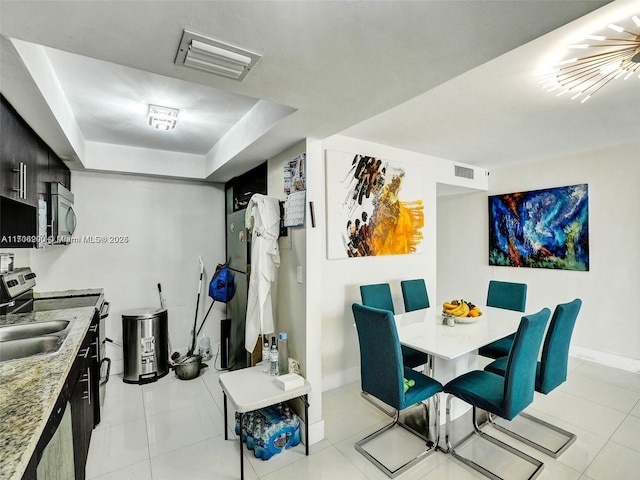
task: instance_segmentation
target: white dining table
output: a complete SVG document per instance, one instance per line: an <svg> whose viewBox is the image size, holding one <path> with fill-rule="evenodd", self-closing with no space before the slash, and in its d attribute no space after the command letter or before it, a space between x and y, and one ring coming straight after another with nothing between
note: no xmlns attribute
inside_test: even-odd
<svg viewBox="0 0 640 480"><path fill-rule="evenodd" d="M492 307L479 306L483 314L469 323L456 323L454 327L442 323L442 312L439 306L394 315L399 339L401 344L427 354L429 358L425 373L444 384L456 377L474 369L482 369L484 365L477 354L477 349L494 341L516 332L524 313ZM454 399L451 415L453 419L461 416L471 408L464 402ZM446 402L441 401L440 424L444 423L444 410ZM462 320L469 322L470 318Z"/></svg>
<svg viewBox="0 0 640 480"><path fill-rule="evenodd" d="M480 307L483 313L480 317L460 319L471 323L457 323L452 327L443 324L441 309L434 307L395 315L396 325L400 342L405 345L429 355L446 361L450 361L474 352L481 347L515 332L523 314L519 312L492 307Z"/></svg>

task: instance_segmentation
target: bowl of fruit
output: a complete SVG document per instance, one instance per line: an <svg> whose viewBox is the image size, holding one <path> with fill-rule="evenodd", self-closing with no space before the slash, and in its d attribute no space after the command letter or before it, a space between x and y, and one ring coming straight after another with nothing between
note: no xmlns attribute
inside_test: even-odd
<svg viewBox="0 0 640 480"><path fill-rule="evenodd" d="M448 302L443 302L443 312L442 310L443 323L446 323L452 317L456 323L470 323L475 322L482 313L479 307L468 301L455 299Z"/></svg>

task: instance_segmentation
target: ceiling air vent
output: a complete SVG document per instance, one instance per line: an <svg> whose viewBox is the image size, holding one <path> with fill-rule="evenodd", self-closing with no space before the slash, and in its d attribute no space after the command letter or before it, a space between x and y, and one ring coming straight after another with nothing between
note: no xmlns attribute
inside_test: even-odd
<svg viewBox="0 0 640 480"><path fill-rule="evenodd" d="M261 55L185 30L175 59L176 64L197 69L241 81L249 72L261 57Z"/></svg>
<svg viewBox="0 0 640 480"><path fill-rule="evenodd" d="M474 179L474 169L455 165L455 176L470 179Z"/></svg>

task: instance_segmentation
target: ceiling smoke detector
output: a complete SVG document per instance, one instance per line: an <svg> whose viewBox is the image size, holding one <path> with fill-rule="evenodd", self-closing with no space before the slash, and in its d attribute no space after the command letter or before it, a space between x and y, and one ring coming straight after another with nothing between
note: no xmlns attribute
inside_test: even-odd
<svg viewBox="0 0 640 480"><path fill-rule="evenodd" d="M175 61L176 64L205 71L240 81L245 77L262 56L259 54L188 31L184 30Z"/></svg>

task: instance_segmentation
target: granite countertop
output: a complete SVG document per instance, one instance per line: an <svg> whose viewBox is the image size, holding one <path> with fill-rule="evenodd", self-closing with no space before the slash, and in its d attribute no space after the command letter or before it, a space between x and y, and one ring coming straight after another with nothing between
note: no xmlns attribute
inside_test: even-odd
<svg viewBox="0 0 640 480"><path fill-rule="evenodd" d="M94 289L70 290L59 291L39 292L34 292L33 296L35 300L36 299L58 298L69 297L85 296L94 295L99 295L103 294L103 289L99 288L92 288Z"/></svg>
<svg viewBox="0 0 640 480"><path fill-rule="evenodd" d="M25 358L0 362L0 480L20 480L28 464L73 364L95 312L95 307L83 307L0 316L0 326L22 323L52 320L71 320L70 330L60 349L53 354L37 355ZM41 298L98 294L102 293L102 289L92 289L34 294L34 298Z"/></svg>

